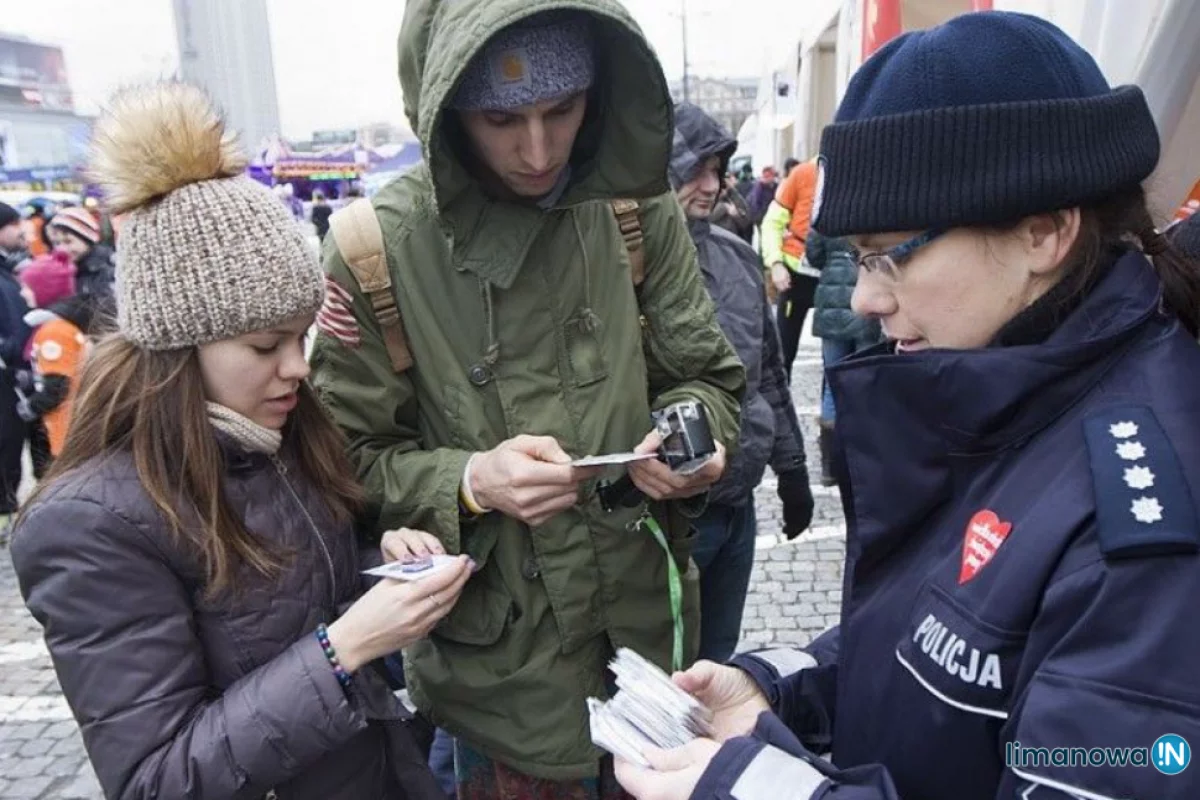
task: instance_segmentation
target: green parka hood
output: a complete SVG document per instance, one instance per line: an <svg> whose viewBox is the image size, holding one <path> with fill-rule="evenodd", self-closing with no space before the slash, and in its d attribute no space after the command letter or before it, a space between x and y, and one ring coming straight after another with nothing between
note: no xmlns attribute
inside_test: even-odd
<svg viewBox="0 0 1200 800"><path fill-rule="evenodd" d="M596 199L647 198L669 190L666 172L673 132L673 108L662 67L635 21L617 0L408 0L399 40L399 74L408 119L422 146L439 208L446 208L473 181L447 136L444 111L470 61L498 31L534 15L551 11L578 11L590 16L597 67L595 84L589 96L589 110L572 155L573 179L562 201L563 206Z"/></svg>

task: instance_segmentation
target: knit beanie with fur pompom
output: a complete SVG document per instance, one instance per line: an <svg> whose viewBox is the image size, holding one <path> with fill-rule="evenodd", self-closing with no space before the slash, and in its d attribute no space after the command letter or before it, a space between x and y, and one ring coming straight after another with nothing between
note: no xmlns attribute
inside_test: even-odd
<svg viewBox="0 0 1200 800"><path fill-rule="evenodd" d="M316 313L324 299L323 277L317 258L291 214L266 188L244 174L247 162L215 106L201 89L182 83L162 82L124 89L115 96L95 127L89 169L92 179L104 188L111 212L126 215L118 242L117 302L119 332L148 350L172 350L227 339Z"/></svg>

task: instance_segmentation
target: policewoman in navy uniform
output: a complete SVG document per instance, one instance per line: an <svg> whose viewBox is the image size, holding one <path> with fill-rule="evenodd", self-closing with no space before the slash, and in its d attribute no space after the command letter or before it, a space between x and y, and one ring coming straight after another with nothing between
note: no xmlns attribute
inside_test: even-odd
<svg viewBox="0 0 1200 800"><path fill-rule="evenodd" d="M1200 764L1186 765L1200 740L1200 533L1200 372L1198 272L1154 230L1141 185L1159 161L1159 136L1139 88L1109 86L1091 57L1048 21L998 11L963 15L939 27L898 37L861 66L822 141L822 181L814 226L827 236L849 236L859 252L860 274L852 307L880 321L889 341L828 370L842 427L848 540L841 624L803 651L778 650L737 657L729 667L702 663L675 680L717 710L719 738L649 755L655 771L620 764L622 785L639 798L719 798L787 800L1073 800L1200 798Z"/></svg>

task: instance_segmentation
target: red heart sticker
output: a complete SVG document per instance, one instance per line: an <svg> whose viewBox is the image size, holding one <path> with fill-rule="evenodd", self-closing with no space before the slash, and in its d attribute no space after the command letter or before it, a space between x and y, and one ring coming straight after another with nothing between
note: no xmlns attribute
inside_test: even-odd
<svg viewBox="0 0 1200 800"><path fill-rule="evenodd" d="M974 578L982 568L990 562L1011 531L1012 523L1002 522L992 510L981 510L974 515L968 525L964 539L959 584L964 584Z"/></svg>

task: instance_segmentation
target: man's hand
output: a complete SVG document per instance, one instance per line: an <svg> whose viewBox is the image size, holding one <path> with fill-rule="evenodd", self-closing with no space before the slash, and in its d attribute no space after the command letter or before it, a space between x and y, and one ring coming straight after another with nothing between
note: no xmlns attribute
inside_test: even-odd
<svg viewBox="0 0 1200 800"><path fill-rule="evenodd" d="M677 686L696 698L713 712L713 723L717 741L723 742L729 739L750 734L756 726L759 715L770 708L767 698L752 679L743 671L734 667L719 665L710 661L699 661L688 671L675 674L672 679Z"/></svg>
<svg viewBox="0 0 1200 800"><path fill-rule="evenodd" d="M716 445L717 451L698 471L687 476L674 472L666 464L656 460L648 460L630 463L628 472L635 485L646 495L654 500L671 500L687 498L703 493L719 480L726 468L725 449L718 441ZM652 431L635 449L636 453L656 453L661 445L661 438L657 431Z"/></svg>
<svg viewBox="0 0 1200 800"><path fill-rule="evenodd" d="M647 749L644 754L652 769L646 769L619 759L615 763L615 774L618 781L629 793L639 800L688 800L694 792L701 777L721 747L710 739L696 739L684 746L670 750Z"/></svg>
<svg viewBox="0 0 1200 800"><path fill-rule="evenodd" d="M540 525L577 503L579 483L597 476L599 468L576 469L569 466L571 459L554 438L522 435L504 442L492 450L480 454L470 466L471 489L477 503L533 526Z"/></svg>
<svg viewBox="0 0 1200 800"><path fill-rule="evenodd" d="M778 292L785 292L790 288L792 279L790 270L782 263L777 262L771 265L770 274L772 284Z"/></svg>

